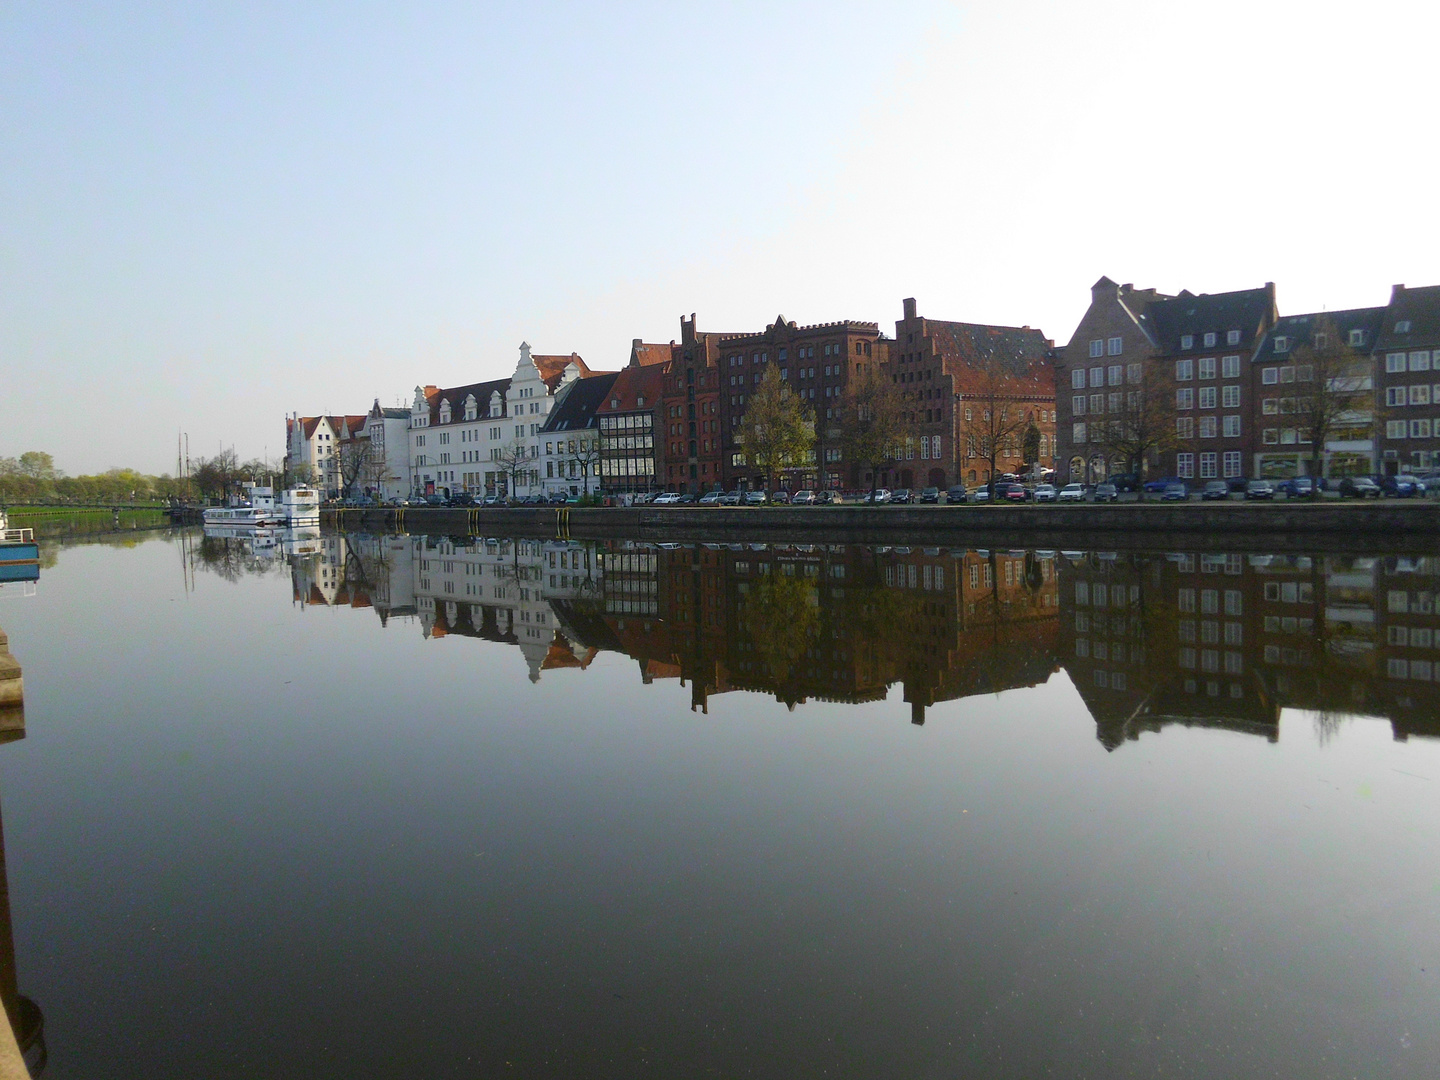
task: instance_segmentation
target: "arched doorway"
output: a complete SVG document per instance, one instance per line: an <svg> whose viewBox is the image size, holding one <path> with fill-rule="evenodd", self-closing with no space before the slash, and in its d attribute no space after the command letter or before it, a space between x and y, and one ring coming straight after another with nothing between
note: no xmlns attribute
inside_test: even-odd
<svg viewBox="0 0 1440 1080"><path fill-rule="evenodd" d="M1068 480L1072 482L1084 482L1085 478L1085 466L1084 459L1078 455L1070 458L1068 469Z"/></svg>
<svg viewBox="0 0 1440 1080"><path fill-rule="evenodd" d="M1091 456L1088 467L1087 483L1098 483L1104 480L1107 476L1105 459L1100 455Z"/></svg>

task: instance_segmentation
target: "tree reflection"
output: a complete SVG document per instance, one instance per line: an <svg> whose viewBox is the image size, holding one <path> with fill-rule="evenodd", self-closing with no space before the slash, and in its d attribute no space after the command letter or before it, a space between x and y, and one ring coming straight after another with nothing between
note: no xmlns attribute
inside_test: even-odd
<svg viewBox="0 0 1440 1080"><path fill-rule="evenodd" d="M778 695L783 696L797 665L811 647L818 634L820 621L818 589L809 581L789 575L771 573L752 585L747 592L738 620L740 629L748 635L755 654L764 665Z"/></svg>

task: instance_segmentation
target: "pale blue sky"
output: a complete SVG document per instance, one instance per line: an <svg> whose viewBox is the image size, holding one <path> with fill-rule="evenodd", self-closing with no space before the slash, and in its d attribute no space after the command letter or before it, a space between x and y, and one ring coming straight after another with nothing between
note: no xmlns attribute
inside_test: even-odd
<svg viewBox="0 0 1440 1080"><path fill-rule="evenodd" d="M802 322L871 318L890 330L906 295L931 317L1036 325L1063 344L1100 274L1168 290L1218 291L1276 281L1285 312L1384 303L1391 283L1440 284L1437 11L1436 4L933 2L779 4L131 3L9 3L0 8L0 457L45 448L72 474L128 463L149 471L173 470L176 429L189 431L192 452L280 453L285 412L363 411L377 395L391 404L418 383L454 384L509 373L522 339L541 352L580 352L594 367L619 367L634 336L667 341L692 310L704 329L760 329L779 312Z"/></svg>

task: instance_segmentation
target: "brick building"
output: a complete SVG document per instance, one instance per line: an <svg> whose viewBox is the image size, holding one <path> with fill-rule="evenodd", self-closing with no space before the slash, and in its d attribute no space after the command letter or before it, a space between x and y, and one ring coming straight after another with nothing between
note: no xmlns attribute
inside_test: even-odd
<svg viewBox="0 0 1440 1080"><path fill-rule="evenodd" d="M1417 288L1395 285L1381 324L1375 347L1381 428L1381 454L1385 474L1440 468L1440 286Z"/></svg>
<svg viewBox="0 0 1440 1080"><path fill-rule="evenodd" d="M721 368L719 340L727 335L697 331L693 312L689 319L681 318L681 340L675 348L663 384L661 444L663 448L663 485L666 490L696 493L713 489L721 481L722 473L720 372Z"/></svg>
<svg viewBox="0 0 1440 1080"><path fill-rule="evenodd" d="M904 458L882 473L881 482L899 487L982 483L991 479L979 432L993 401L1020 408L1040 432L1039 461L1047 466L1054 460L1056 415L1054 365L1057 354L1053 342L1036 329L936 320L918 316L914 298L906 298L890 350L890 372L902 396L913 433L905 447ZM997 461L997 471L1019 471L1026 463L1022 438L1018 434Z"/></svg>
<svg viewBox="0 0 1440 1080"><path fill-rule="evenodd" d="M670 372L674 343L663 345L648 344L637 339L633 342L630 361L619 373L608 394L595 411L600 437L600 486L607 492L650 492L664 485L664 437L661 417L666 380Z"/></svg>

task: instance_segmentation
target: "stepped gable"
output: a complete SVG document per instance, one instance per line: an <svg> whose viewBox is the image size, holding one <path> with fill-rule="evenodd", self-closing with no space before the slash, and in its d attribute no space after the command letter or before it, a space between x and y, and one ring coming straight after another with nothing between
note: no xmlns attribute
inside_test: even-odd
<svg viewBox="0 0 1440 1080"><path fill-rule="evenodd" d="M572 363L576 364L581 379L589 378L594 373L578 354L573 352L568 355L549 355L531 354L531 359L539 372L542 379L552 393L558 388L566 368Z"/></svg>
<svg viewBox="0 0 1440 1080"><path fill-rule="evenodd" d="M1266 283L1264 287L1216 294L1192 294L1185 290L1175 297L1150 303L1147 310L1152 321L1157 348L1164 355L1201 351L1204 332L1217 333L1217 344L1208 348L1215 350L1253 352L1260 336L1276 316L1274 283ZM1229 344L1225 335L1231 330L1240 330L1240 343ZM1181 337L1188 334L1196 339L1191 349L1182 349Z"/></svg>
<svg viewBox="0 0 1440 1080"><path fill-rule="evenodd" d="M958 358L965 366L953 372L960 393L975 392L975 381L981 368L995 358L1002 370L1024 387L1032 385L1036 393L1053 394L1053 379L1047 363L1054 353L1053 343L1041 331L1031 328L943 321L925 318L925 330L936 352L947 358Z"/></svg>
<svg viewBox="0 0 1440 1080"><path fill-rule="evenodd" d="M551 411L541 431L545 433L586 429L592 426L594 417L601 404L605 402L621 372L605 372L583 378L570 385Z"/></svg>
<svg viewBox="0 0 1440 1080"><path fill-rule="evenodd" d="M647 343L638 338L632 340L632 348L629 366L635 367L650 366L669 363L672 358L675 341L665 344Z"/></svg>

